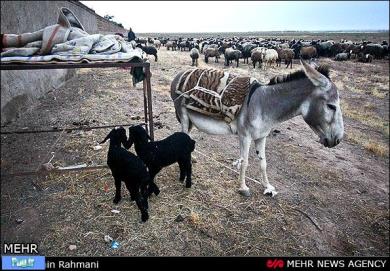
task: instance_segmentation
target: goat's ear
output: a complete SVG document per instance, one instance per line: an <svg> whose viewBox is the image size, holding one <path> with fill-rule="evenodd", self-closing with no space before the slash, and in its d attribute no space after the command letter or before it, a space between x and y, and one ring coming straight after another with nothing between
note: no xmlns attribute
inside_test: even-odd
<svg viewBox="0 0 390 271"><path fill-rule="evenodd" d="M103 144L104 143L110 138L110 134L108 134L104 140L99 143L99 144Z"/></svg>
<svg viewBox="0 0 390 271"><path fill-rule="evenodd" d="M111 130L110 132L103 141L98 144L102 144L105 143L109 138L110 140L113 131Z"/></svg>
<svg viewBox="0 0 390 271"><path fill-rule="evenodd" d="M133 141L130 135L127 141L122 143L125 149L130 149L133 144Z"/></svg>
<svg viewBox="0 0 390 271"><path fill-rule="evenodd" d="M320 87L327 87L329 84L329 80L323 75L319 72L313 67L302 60L302 58L301 57L300 61L303 67L303 69L305 73L308 78L315 86Z"/></svg>

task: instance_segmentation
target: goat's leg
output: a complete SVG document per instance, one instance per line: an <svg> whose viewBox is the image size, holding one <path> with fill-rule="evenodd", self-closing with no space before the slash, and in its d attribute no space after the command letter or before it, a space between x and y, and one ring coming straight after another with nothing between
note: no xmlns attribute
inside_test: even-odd
<svg viewBox="0 0 390 271"><path fill-rule="evenodd" d="M140 192L138 191L136 195L136 199L135 199L137 206L141 212L141 218L142 222L146 222L148 219L149 217L147 209L148 210L147 196L146 198L142 196Z"/></svg>
<svg viewBox="0 0 390 271"><path fill-rule="evenodd" d="M118 204L120 202L121 198L121 179L116 175L114 175L115 185L116 189L115 196L113 202L114 204Z"/></svg>
<svg viewBox="0 0 390 271"><path fill-rule="evenodd" d="M136 196L136 192L133 188L129 188L128 186L128 189L130 193L130 197L131 201L135 201Z"/></svg>
<svg viewBox="0 0 390 271"><path fill-rule="evenodd" d="M191 188L192 184L192 167L191 158L191 154L190 154L188 159L187 160L185 164L186 166L186 188Z"/></svg>
<svg viewBox="0 0 390 271"><path fill-rule="evenodd" d="M179 180L181 182L183 182L186 176L186 165L184 161L180 160L178 162L180 171L180 175Z"/></svg>
<svg viewBox="0 0 390 271"><path fill-rule="evenodd" d="M246 184L245 180L245 176L248 164L249 149L250 147L251 142L251 138L248 136L240 136L240 161L242 161L240 167L240 173L239 177L240 185L239 193L244 196L249 197L250 193L249 189Z"/></svg>
<svg viewBox="0 0 390 271"><path fill-rule="evenodd" d="M137 189L138 187L130 180L126 182L125 181L125 185L128 190L130 194L130 197L131 201L135 201L138 189Z"/></svg>
<svg viewBox="0 0 390 271"><path fill-rule="evenodd" d="M266 160L265 153L266 137L265 137L255 140L255 143L256 153L260 161L260 166L262 177L262 183L265 188L264 193L264 194L268 194L272 196L272 197L276 195L277 193L274 186L271 185L268 180L266 169L267 165Z"/></svg>
<svg viewBox="0 0 390 271"><path fill-rule="evenodd" d="M154 193L157 196L160 192L160 191L157 185L155 184L154 179L157 174L160 170L161 169L150 169L149 176L150 174L149 185L147 191L147 196L150 197L150 195Z"/></svg>

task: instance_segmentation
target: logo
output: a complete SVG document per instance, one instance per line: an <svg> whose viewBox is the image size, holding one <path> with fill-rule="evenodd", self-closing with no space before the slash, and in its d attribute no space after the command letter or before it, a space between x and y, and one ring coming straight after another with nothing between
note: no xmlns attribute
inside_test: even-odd
<svg viewBox="0 0 390 271"><path fill-rule="evenodd" d="M269 269L273 270L278 269L280 269L284 267L284 261L281 259L268 259L266 263L266 267Z"/></svg>
<svg viewBox="0 0 390 271"><path fill-rule="evenodd" d="M43 256L2 256L2 270L45 270L45 257Z"/></svg>

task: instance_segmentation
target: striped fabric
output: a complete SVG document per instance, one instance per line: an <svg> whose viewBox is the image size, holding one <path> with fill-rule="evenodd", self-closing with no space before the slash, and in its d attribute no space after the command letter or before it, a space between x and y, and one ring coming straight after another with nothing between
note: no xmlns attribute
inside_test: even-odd
<svg viewBox="0 0 390 271"><path fill-rule="evenodd" d="M237 76L223 70L209 69L203 69L197 68L185 71L182 75L177 85L176 93L186 98L185 101L186 107L191 110L223 120L229 123L237 117L245 98L249 91L252 84L257 81L254 77L249 77Z"/></svg>

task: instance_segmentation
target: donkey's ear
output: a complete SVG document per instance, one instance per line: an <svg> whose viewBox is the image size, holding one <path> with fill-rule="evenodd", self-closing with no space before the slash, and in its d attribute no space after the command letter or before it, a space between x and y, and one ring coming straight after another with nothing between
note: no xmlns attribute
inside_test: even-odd
<svg viewBox="0 0 390 271"><path fill-rule="evenodd" d="M301 57L300 61L303 67L303 69L305 73L308 78L315 86L320 87L324 87L328 86L329 82L329 79L327 78L319 72L313 67L302 60L302 58Z"/></svg>

